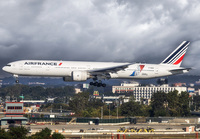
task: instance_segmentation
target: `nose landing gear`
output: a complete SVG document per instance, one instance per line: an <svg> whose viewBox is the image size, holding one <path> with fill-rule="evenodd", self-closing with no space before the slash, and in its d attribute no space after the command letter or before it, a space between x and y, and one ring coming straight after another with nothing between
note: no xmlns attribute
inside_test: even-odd
<svg viewBox="0 0 200 139"><path fill-rule="evenodd" d="M15 78L15 83L19 83L18 75L15 75L14 73L13 77Z"/></svg>

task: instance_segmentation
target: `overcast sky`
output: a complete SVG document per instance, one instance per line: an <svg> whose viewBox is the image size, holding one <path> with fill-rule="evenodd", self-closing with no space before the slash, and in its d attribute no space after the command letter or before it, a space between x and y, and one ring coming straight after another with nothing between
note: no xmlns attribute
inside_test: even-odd
<svg viewBox="0 0 200 139"><path fill-rule="evenodd" d="M159 63L180 44L184 40L192 41L182 65L186 67L193 67L198 68L189 73L194 74L199 74L200 64L200 0L167 0L163 1L157 0L0 0L0 67L12 61L27 59L65 60L98 61L129 62ZM1 71L0 77L8 75Z"/></svg>

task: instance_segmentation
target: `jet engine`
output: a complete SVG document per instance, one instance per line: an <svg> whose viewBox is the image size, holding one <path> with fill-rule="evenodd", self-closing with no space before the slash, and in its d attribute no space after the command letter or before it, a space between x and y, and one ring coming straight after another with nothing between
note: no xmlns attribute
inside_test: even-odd
<svg viewBox="0 0 200 139"><path fill-rule="evenodd" d="M89 77L88 72L84 71L73 71L71 74L71 76L67 76L63 77L63 80L66 81L86 81L88 78Z"/></svg>
<svg viewBox="0 0 200 139"><path fill-rule="evenodd" d="M73 81L86 81L89 76L88 77L88 72L86 71L73 71L72 73L72 77L71 75Z"/></svg>

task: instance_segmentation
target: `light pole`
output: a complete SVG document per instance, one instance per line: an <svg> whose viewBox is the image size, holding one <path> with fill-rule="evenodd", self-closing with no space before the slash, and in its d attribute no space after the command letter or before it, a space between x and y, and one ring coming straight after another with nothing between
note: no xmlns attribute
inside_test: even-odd
<svg viewBox="0 0 200 139"><path fill-rule="evenodd" d="M117 120L118 118L118 102L120 102L116 99L115 101L117 109Z"/></svg>
<svg viewBox="0 0 200 139"><path fill-rule="evenodd" d="M60 113L62 113L62 106L60 106Z"/></svg>
<svg viewBox="0 0 200 139"><path fill-rule="evenodd" d="M110 102L109 104L109 120L110 118Z"/></svg>
<svg viewBox="0 0 200 139"><path fill-rule="evenodd" d="M101 119L103 119L103 105L101 108Z"/></svg>
<svg viewBox="0 0 200 139"><path fill-rule="evenodd" d="M117 105L117 120L118 118L118 103Z"/></svg>

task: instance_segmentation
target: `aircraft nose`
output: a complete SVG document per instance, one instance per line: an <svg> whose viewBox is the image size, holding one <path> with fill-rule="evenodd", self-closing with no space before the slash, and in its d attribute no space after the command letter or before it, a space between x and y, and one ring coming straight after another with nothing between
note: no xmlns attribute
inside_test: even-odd
<svg viewBox="0 0 200 139"><path fill-rule="evenodd" d="M6 66L5 65L2 69L2 70L7 72L7 70L8 70Z"/></svg>
<svg viewBox="0 0 200 139"><path fill-rule="evenodd" d="M11 65L12 64L8 64L5 66L3 66L2 70L6 72L10 72L11 68L10 69Z"/></svg>
<svg viewBox="0 0 200 139"><path fill-rule="evenodd" d="M5 68L5 65L2 69L4 72L6 67Z"/></svg>

